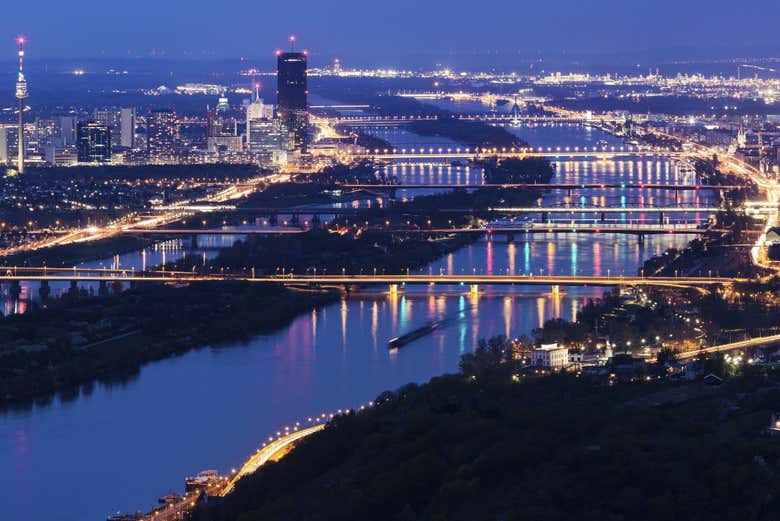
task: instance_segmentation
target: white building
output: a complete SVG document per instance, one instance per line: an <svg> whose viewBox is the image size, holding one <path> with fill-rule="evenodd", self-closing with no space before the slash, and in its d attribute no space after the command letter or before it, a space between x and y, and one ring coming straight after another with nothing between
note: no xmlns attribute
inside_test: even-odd
<svg viewBox="0 0 780 521"><path fill-rule="evenodd" d="M0 164L5 164L9 161L8 138L8 134L7 130L4 126L0 126Z"/></svg>
<svg viewBox="0 0 780 521"><path fill-rule="evenodd" d="M120 143L121 147L131 149L134 147L135 141L136 113L135 108L120 108Z"/></svg>
<svg viewBox="0 0 780 521"><path fill-rule="evenodd" d="M281 150L282 134L280 123L277 119L274 119L274 106L266 104L259 98L259 94L256 90L255 99L246 107L246 141L247 149L250 153L257 154L266 154L271 155Z"/></svg>
<svg viewBox="0 0 780 521"><path fill-rule="evenodd" d="M544 344L539 348L531 351L531 366L549 368L553 370L559 370L569 366L569 359L568 348L563 347L559 347L557 343L552 344Z"/></svg>

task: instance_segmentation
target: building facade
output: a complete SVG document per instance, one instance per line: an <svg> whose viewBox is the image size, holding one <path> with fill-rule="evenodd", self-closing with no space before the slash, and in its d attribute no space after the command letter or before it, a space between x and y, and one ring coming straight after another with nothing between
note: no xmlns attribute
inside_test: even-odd
<svg viewBox="0 0 780 521"><path fill-rule="evenodd" d="M120 146L124 148L130 149L134 148L135 144L136 113L135 108L120 108Z"/></svg>
<svg viewBox="0 0 780 521"><path fill-rule="evenodd" d="M263 155L285 150L283 137L286 133L282 131L280 120L274 118L274 105L265 104L257 92L255 98L246 108L246 149L251 154L259 154Z"/></svg>
<svg viewBox="0 0 780 521"><path fill-rule="evenodd" d="M171 160L176 157L175 146L177 131L177 117L175 112L170 109L156 109L151 111L147 117L147 153L151 161L162 162L166 162Z"/></svg>
<svg viewBox="0 0 780 521"><path fill-rule="evenodd" d="M307 85L307 57L305 52L279 52L277 59L277 83L278 111L285 134L286 149L290 151L297 150L305 152L307 147L308 122L307 101L308 94Z"/></svg>
<svg viewBox="0 0 780 521"><path fill-rule="evenodd" d="M79 163L104 163L110 161L111 157L111 134L110 129L107 125L97 122L92 121L88 122L79 122L77 126L77 155Z"/></svg>
<svg viewBox="0 0 780 521"><path fill-rule="evenodd" d="M537 349L531 350L531 366L538 367L548 368L552 370L559 370L563 369L569 365L569 356L568 349L564 347L559 347L557 343L552 344L543 344Z"/></svg>

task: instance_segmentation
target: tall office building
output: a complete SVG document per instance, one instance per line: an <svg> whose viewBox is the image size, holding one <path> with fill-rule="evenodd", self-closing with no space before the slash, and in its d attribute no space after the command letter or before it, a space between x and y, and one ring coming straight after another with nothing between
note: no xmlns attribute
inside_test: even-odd
<svg viewBox="0 0 780 521"><path fill-rule="evenodd" d="M64 116L60 118L60 132L61 144L64 146L74 145L76 142L76 116Z"/></svg>
<svg viewBox="0 0 780 521"><path fill-rule="evenodd" d="M135 144L135 138L136 116L135 108L120 108L120 144L122 148L132 149Z"/></svg>
<svg viewBox="0 0 780 521"><path fill-rule="evenodd" d="M297 52L291 51L277 53L277 91L279 116L286 135L287 149L306 151L308 126L307 99L308 92L307 87L307 56L305 52Z"/></svg>
<svg viewBox="0 0 780 521"><path fill-rule="evenodd" d="M175 112L169 109L157 109L151 111L147 117L147 151L150 158L161 161L166 161L176 156L174 148L176 139L177 129L177 118Z"/></svg>
<svg viewBox="0 0 780 521"><path fill-rule="evenodd" d="M89 122L79 122L77 126L77 139L78 163L97 163L108 162L111 157L111 133L108 126L101 123L91 121Z"/></svg>
<svg viewBox="0 0 780 521"><path fill-rule="evenodd" d="M4 126L0 126L0 164L7 164L9 159L8 132L7 128Z"/></svg>
<svg viewBox="0 0 780 521"><path fill-rule="evenodd" d="M120 120L120 112L114 108L95 109L93 116L94 121L107 127L111 134L112 143L115 144L119 142Z"/></svg>
<svg viewBox="0 0 780 521"><path fill-rule="evenodd" d="M250 153L257 154L273 153L273 151L280 150L282 146L282 130L278 120L274 118L274 109L273 105L265 104L259 96L259 85L255 85L255 97L253 101L246 106L246 141L247 149Z"/></svg>

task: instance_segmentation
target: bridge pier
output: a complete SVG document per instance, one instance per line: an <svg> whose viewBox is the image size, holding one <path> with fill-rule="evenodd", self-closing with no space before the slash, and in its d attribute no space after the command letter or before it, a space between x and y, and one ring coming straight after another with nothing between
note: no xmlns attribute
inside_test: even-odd
<svg viewBox="0 0 780 521"><path fill-rule="evenodd" d="M546 222L548 219L548 212L541 212L541 218L542 222Z"/></svg>
<svg viewBox="0 0 780 521"><path fill-rule="evenodd" d="M399 291L398 284L390 284L389 287L389 291L390 295L394 296L398 296L397 295Z"/></svg>
<svg viewBox="0 0 780 521"><path fill-rule="evenodd" d="M573 196L573 190L572 188L568 188L567 191L568 197L571 199Z"/></svg>
<svg viewBox="0 0 780 521"><path fill-rule="evenodd" d="M659 224L662 225L664 224L664 212L659 212Z"/></svg>
<svg viewBox="0 0 780 521"><path fill-rule="evenodd" d="M319 215L315 213L312 217L312 228L316 228L320 227L321 223L321 219Z"/></svg>
<svg viewBox="0 0 780 521"><path fill-rule="evenodd" d="M560 294L560 285L552 285L551 289L551 293L554 297L558 297Z"/></svg>
<svg viewBox="0 0 780 521"><path fill-rule="evenodd" d="M293 214L291 217L291 224L298 226L300 223L300 218L299 214Z"/></svg>
<svg viewBox="0 0 780 521"><path fill-rule="evenodd" d="M43 301L47 300L50 295L51 291L50 285L48 280L42 280L38 292L39 296Z"/></svg>
<svg viewBox="0 0 780 521"><path fill-rule="evenodd" d="M606 220L606 212L601 212L600 215L600 220L601 222L605 222Z"/></svg>
<svg viewBox="0 0 780 521"><path fill-rule="evenodd" d="M273 214L269 216L269 224L272 226L277 226L278 224L278 216L275 214Z"/></svg>
<svg viewBox="0 0 780 521"><path fill-rule="evenodd" d="M21 289L20 282L17 280L12 280L9 286L9 292L13 299L17 299L20 297L21 293Z"/></svg>
<svg viewBox="0 0 780 521"><path fill-rule="evenodd" d="M192 234L191 239L190 238L191 243L190 245L192 249L197 249L198 245L197 238L197 234Z"/></svg>
<svg viewBox="0 0 780 521"><path fill-rule="evenodd" d="M639 234L638 235L638 242L641 246L642 245L645 243L645 235L641 233Z"/></svg>
<svg viewBox="0 0 780 521"><path fill-rule="evenodd" d="M108 288L107 281L102 279L99 283L98 295L102 297L108 296L109 293Z"/></svg>
<svg viewBox="0 0 780 521"><path fill-rule="evenodd" d="M74 297L78 296L79 292L78 283L76 280L71 280L69 285L68 294L73 297Z"/></svg>
<svg viewBox="0 0 780 521"><path fill-rule="evenodd" d="M507 243L513 243L515 240L515 236L514 232L507 232L506 236L507 238Z"/></svg>
<svg viewBox="0 0 780 521"><path fill-rule="evenodd" d="M478 296L479 292L479 285L477 284L472 284L471 283L469 292L470 296Z"/></svg>

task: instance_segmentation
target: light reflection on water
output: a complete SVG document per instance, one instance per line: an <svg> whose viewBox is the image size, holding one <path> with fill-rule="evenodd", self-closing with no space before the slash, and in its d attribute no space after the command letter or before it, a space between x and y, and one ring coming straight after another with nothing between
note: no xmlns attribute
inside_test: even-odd
<svg viewBox="0 0 780 521"><path fill-rule="evenodd" d="M367 402L384 390L456 370L460 355L473 349L478 339L500 334L511 336L529 332L551 317L574 318L583 303L605 291L597 288L563 288L556 295L547 287L487 287L476 297L463 287L405 287L398 295L388 295L385 288L376 288L298 317L285 329L226 349L204 349L145 366L138 377L123 385L97 385L86 395L0 416L0 489L3 493L2 518L15 519L102 520L109 512L152 508L155 497L183 487L182 478L207 467L225 471L241 463L269 433L290 422L327 411ZM691 236L648 236L642 246L631 236L539 235L512 243L499 240L478 242L439 260L421 271L429 273L522 273L618 275L635 273L642 260L671 246L682 247ZM562 181L599 179L674 180L665 164L647 165L644 159L624 163L560 163L556 178ZM103 266L142 267L185 256L188 245L178 244L103 261ZM446 326L394 353L387 351L387 340L427 322L448 317ZM567 135L549 131L527 138L538 145L557 145ZM458 169L414 170L409 179L457 175ZM200 239L193 254L209 257L222 239ZM587 204L610 204L612 198L631 194L587 193ZM580 140L608 139L596 132L571 129ZM37 286L22 285L23 295L31 299L37 292ZM667 192L645 193L647 201L670 197ZM472 176L474 172L464 168L461 175ZM702 194L682 194L686 197L707 197ZM563 191L547 197L562 197Z"/></svg>

